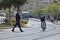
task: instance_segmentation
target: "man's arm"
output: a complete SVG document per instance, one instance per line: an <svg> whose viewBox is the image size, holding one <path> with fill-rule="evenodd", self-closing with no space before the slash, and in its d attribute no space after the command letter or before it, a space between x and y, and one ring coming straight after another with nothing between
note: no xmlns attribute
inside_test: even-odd
<svg viewBox="0 0 60 40"><path fill-rule="evenodd" d="M21 19L21 17L22 16L18 15L18 18Z"/></svg>

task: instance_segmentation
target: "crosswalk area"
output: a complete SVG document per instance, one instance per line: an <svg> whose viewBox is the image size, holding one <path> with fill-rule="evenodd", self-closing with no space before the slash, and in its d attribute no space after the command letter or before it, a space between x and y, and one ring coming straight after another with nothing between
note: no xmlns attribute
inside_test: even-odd
<svg viewBox="0 0 60 40"><path fill-rule="evenodd" d="M36 19L29 19L28 25L26 27L22 27L22 30L25 32L20 32L18 28L15 29L15 32L12 32L11 29L1 29L0 32L0 40L59 40L60 38L60 26L52 23L48 21L46 21L47 26L45 27L47 27L46 31L43 32L41 28L41 24L40 20Z"/></svg>

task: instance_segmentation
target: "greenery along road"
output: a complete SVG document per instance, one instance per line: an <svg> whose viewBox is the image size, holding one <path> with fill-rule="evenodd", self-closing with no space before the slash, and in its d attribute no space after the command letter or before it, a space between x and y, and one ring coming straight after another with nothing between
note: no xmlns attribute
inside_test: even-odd
<svg viewBox="0 0 60 40"><path fill-rule="evenodd" d="M11 13L11 10L10 10L12 7L12 5L15 9L16 7L18 11L19 10L21 9L19 8L27 2L27 0L21 0L23 1L19 0L0 0L0 10L4 9L5 11L8 7L9 11L9 13ZM9 18L9 22L10 20L10 14L8 15ZM9 23L10 25L10 22Z"/></svg>
<svg viewBox="0 0 60 40"><path fill-rule="evenodd" d="M12 28L13 25L14 27L16 20L14 19L10 19L10 22L7 18L5 21L5 23L1 23L0 25L0 29L5 29ZM25 26L28 22L28 20L22 19L20 21L21 26ZM9 21L10 23L11 24L8 23Z"/></svg>
<svg viewBox="0 0 60 40"><path fill-rule="evenodd" d="M38 14L42 12L49 14L56 14L54 15L59 16L60 14L60 0L54 3L50 3L46 6L39 6L39 7L32 10L33 15L34 14Z"/></svg>

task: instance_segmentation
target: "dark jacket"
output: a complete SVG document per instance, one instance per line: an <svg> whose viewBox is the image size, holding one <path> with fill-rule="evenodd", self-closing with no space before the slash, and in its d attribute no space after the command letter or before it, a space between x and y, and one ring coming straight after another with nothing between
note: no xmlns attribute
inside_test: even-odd
<svg viewBox="0 0 60 40"><path fill-rule="evenodd" d="M18 12L16 15L16 21L19 22L21 18Z"/></svg>
<svg viewBox="0 0 60 40"><path fill-rule="evenodd" d="M45 15L46 14L43 13L39 14L39 19L40 17L41 22L45 21Z"/></svg>
<svg viewBox="0 0 60 40"><path fill-rule="evenodd" d="M44 20L45 22L45 16L40 18L42 23Z"/></svg>

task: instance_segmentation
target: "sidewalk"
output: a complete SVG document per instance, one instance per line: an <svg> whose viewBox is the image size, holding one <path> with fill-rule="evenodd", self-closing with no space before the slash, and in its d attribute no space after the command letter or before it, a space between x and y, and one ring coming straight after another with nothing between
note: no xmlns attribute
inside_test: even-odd
<svg viewBox="0 0 60 40"><path fill-rule="evenodd" d="M55 24L60 25L60 21L56 21Z"/></svg>

